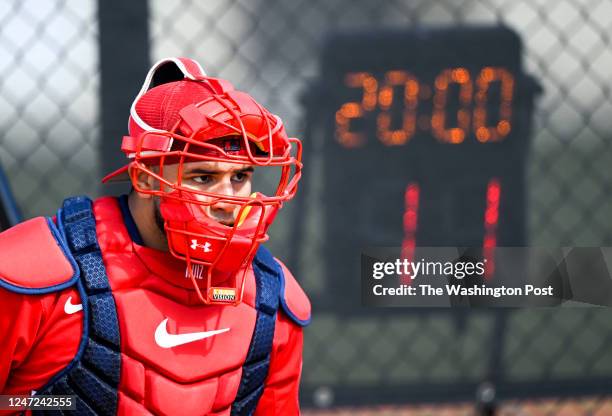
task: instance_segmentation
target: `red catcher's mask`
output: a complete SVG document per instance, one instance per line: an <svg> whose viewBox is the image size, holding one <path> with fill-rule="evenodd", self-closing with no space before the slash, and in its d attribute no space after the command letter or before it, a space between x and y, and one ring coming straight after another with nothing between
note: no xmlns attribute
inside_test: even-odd
<svg viewBox="0 0 612 416"><path fill-rule="evenodd" d="M235 304L241 303L246 272L260 244L268 240L267 231L282 203L294 197L301 174L301 141L287 137L281 119L267 110L246 93L238 91L227 81L206 76L197 62L187 58L167 58L156 63L149 72L142 88L132 105L129 122L130 136L123 137L122 150L132 162L102 180L130 179L137 192L157 196L170 251L176 257L185 261L188 274L200 299L207 304ZM255 193L249 196L228 195L205 191L183 183L183 171L187 163L200 161L231 163L242 166L275 168L279 170L278 183L269 195ZM232 225L222 224L208 214L210 208L218 204L233 205L235 216ZM142 172L151 176L159 186L154 189L141 189L137 179ZM164 177L164 166L178 164L177 180L171 182ZM203 280L197 280L194 274L194 265L201 265L204 269Z"/></svg>

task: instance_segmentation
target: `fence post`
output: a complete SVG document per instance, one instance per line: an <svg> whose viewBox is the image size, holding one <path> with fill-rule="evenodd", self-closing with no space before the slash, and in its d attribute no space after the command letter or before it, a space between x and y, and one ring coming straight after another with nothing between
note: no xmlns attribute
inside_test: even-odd
<svg viewBox="0 0 612 416"><path fill-rule="evenodd" d="M102 174L105 175L125 164L125 160L120 151L121 139L127 132L127 124L130 106L141 85L150 64L150 56L148 0L98 0L99 44L101 135L99 150ZM104 185L103 194L125 192L127 185Z"/></svg>
<svg viewBox="0 0 612 416"><path fill-rule="evenodd" d="M16 224L22 220L21 213L14 198L9 182L5 175L1 163L0 165L0 232L1 232Z"/></svg>

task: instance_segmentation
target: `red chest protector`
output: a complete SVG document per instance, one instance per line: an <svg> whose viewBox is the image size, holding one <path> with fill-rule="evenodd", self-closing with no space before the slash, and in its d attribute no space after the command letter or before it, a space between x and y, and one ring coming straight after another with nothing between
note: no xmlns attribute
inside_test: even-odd
<svg viewBox="0 0 612 416"><path fill-rule="evenodd" d="M76 395L80 414L102 415L127 414L176 414L177 410L184 414L245 415L252 414L263 391L273 342L276 317L279 307L299 325L305 325L309 321L307 300L287 302L284 295L285 285L282 269L265 248L260 248L246 282L244 302L237 306L208 306L200 304L178 260L159 252L132 243L126 232L117 202L113 197L96 201L95 218L90 199L72 198L66 201L58 214L58 242L75 271L73 278L46 288L14 290L24 293L41 293L75 284L79 291L83 305L83 332L78 352L74 359L65 369L50 380L38 393Z"/></svg>

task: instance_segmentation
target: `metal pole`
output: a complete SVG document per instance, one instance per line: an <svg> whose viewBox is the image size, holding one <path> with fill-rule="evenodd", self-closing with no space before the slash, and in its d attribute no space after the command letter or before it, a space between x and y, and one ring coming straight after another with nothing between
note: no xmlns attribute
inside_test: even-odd
<svg viewBox="0 0 612 416"><path fill-rule="evenodd" d="M100 64L101 130L100 150L101 166L103 175L115 170L125 164L125 159L120 150L122 136L127 134L127 123L131 102L138 92L150 63L150 56L148 0L98 0L98 8ZM126 192L128 185L103 185L103 194Z"/></svg>
<svg viewBox="0 0 612 416"><path fill-rule="evenodd" d="M9 182L3 171L2 166L0 166L0 232L16 224L21 221L22 217L11 190Z"/></svg>

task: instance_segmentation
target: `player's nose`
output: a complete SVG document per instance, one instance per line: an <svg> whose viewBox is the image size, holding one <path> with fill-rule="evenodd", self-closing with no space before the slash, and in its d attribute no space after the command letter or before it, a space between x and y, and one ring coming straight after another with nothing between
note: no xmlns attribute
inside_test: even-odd
<svg viewBox="0 0 612 416"><path fill-rule="evenodd" d="M234 225L235 218L236 206L232 204L223 203L219 203L210 207L210 216L217 221L223 224L230 226Z"/></svg>
<svg viewBox="0 0 612 416"><path fill-rule="evenodd" d="M232 225L235 219L237 205L223 200L219 200L210 206L209 214L216 220L227 225ZM210 189L210 191L220 196L235 196L235 190L232 183L230 174L220 177L214 187L214 189Z"/></svg>
<svg viewBox="0 0 612 416"><path fill-rule="evenodd" d="M214 193L222 195L233 196L235 192L231 179L231 174L225 174L218 178L214 186L210 191L214 192Z"/></svg>

